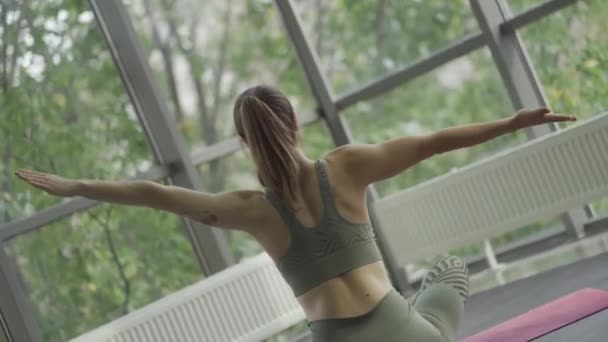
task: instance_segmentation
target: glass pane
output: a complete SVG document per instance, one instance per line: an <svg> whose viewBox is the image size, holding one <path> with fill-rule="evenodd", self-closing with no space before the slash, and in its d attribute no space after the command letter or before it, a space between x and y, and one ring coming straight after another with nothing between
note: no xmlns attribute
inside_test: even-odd
<svg viewBox="0 0 608 342"><path fill-rule="evenodd" d="M597 216L603 216L608 215L608 198L605 198L590 204L593 206L594 211Z"/></svg>
<svg viewBox="0 0 608 342"><path fill-rule="evenodd" d="M608 110L608 46L608 37L605 33L608 14L608 1L595 0L593 1L580 1L573 5L538 22L523 28L520 33L536 71L544 87L552 108L557 111L577 114L579 118L584 119Z"/></svg>
<svg viewBox="0 0 608 342"><path fill-rule="evenodd" d="M205 190L212 192L234 191L246 189L251 190L261 190L262 188L258 181L255 166L247 149L243 149L226 157L202 164L198 167ZM301 128L302 147L307 156L312 159L319 159L334 146L324 121L317 121ZM253 256L262 252L262 247L249 235L243 231L227 231L232 251L237 259Z"/></svg>
<svg viewBox="0 0 608 342"><path fill-rule="evenodd" d="M298 0L297 5L310 43L317 50L322 66L335 90L340 93L358 85L409 64L423 57L468 33L478 30L476 21L473 15L468 1L372 0L346 1Z"/></svg>
<svg viewBox="0 0 608 342"><path fill-rule="evenodd" d="M326 124L325 120L321 120L311 124L307 125L302 129L301 138L301 143L304 153L311 159L318 159L322 158L335 147L330 131Z"/></svg>
<svg viewBox="0 0 608 342"><path fill-rule="evenodd" d="M544 231L551 230L559 230L563 231L565 229L561 220L559 217L542 220L513 231L508 232L497 237L491 239L492 246L496 249L506 246L512 243L538 234Z"/></svg>
<svg viewBox="0 0 608 342"><path fill-rule="evenodd" d="M543 3L549 1L547 0L507 0L509 6L510 6L512 13L516 14L524 11L533 7L535 7L542 4Z"/></svg>
<svg viewBox="0 0 608 342"><path fill-rule="evenodd" d="M4 85L0 89L0 170L0 224L22 218L60 201L28 186L12 175L17 168L30 168L78 178L124 178L149 167L153 157L114 65L105 41L94 20L94 16L87 3L78 1L51 1L35 0L23 2L2 2L7 20L0 27L3 37L0 41L0 49L6 52L6 62L0 73Z"/></svg>
<svg viewBox="0 0 608 342"><path fill-rule="evenodd" d="M385 95L370 101L360 103L346 110L345 115L352 130L355 141L361 143L377 143L400 136L421 134L452 126L492 120L509 116L513 111L507 96L488 50L483 49L456 60ZM526 140L524 132L504 136L476 147L451 152L426 160L398 176L377 184L377 189L382 197L438 176L479 159L488 156Z"/></svg>
<svg viewBox="0 0 608 342"><path fill-rule="evenodd" d="M177 123L190 145L197 144L209 145L236 134L232 122L232 108L235 97L244 89L255 84L264 83L276 86L288 94L296 107L309 110L313 108L313 101L295 55L289 42L274 4L270 1L209 1L187 0L168 1L152 0L126 0L125 4L147 53L149 63L158 80Z"/></svg>
<svg viewBox="0 0 608 342"><path fill-rule="evenodd" d="M188 239L183 232L181 220L175 215L141 208L101 205L85 212L79 213L34 232L16 238L8 242L7 251L15 259L44 336L44 341L65 341L130 312L177 290L202 278L201 272Z"/></svg>
<svg viewBox="0 0 608 342"><path fill-rule="evenodd" d="M557 111L575 113L582 119L588 118L600 113L608 111L608 58L608 37L605 33L605 19L608 15L608 2L596 0L580 1L569 7L521 30L522 38L552 106ZM608 213L608 199L594 203L595 213L600 215Z"/></svg>

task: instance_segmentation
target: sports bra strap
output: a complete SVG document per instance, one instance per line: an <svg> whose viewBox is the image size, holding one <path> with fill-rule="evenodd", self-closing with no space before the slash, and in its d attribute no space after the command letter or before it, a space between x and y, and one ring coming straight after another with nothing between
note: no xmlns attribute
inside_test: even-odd
<svg viewBox="0 0 608 342"><path fill-rule="evenodd" d="M270 189L266 189L264 193L264 197L274 206L291 231L297 226L301 226L299 222L292 210L290 210L278 196Z"/></svg>
<svg viewBox="0 0 608 342"><path fill-rule="evenodd" d="M321 197L323 203L325 216L326 215L333 217L337 215L337 211L334 199L331 190L326 168L326 162L321 159L315 162L315 168L317 172L317 175L319 182Z"/></svg>
<svg viewBox="0 0 608 342"><path fill-rule="evenodd" d="M331 191L324 161L318 159L315 163L315 168L318 180L320 191L323 208L323 222L329 222L326 220L335 218L337 215L337 211ZM275 192L266 188L264 196L276 209L291 231L298 231L298 228L306 228L295 215L295 214Z"/></svg>

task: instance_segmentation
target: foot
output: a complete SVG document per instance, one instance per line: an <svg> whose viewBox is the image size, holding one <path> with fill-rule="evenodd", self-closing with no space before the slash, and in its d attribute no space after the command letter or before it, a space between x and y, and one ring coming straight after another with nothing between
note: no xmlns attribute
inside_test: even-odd
<svg viewBox="0 0 608 342"><path fill-rule="evenodd" d="M431 269L422 282L419 293L434 284L441 283L448 285L455 289L459 294L464 302L468 298L469 292L469 271L465 262L457 256L447 256L440 259ZM413 302L415 302L418 296L417 294Z"/></svg>

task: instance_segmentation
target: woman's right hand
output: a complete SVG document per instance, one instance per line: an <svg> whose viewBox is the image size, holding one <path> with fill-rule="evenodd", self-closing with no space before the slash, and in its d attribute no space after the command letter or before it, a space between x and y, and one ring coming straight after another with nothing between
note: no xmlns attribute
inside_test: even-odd
<svg viewBox="0 0 608 342"><path fill-rule="evenodd" d="M50 194L63 197L68 197L76 195L76 190L78 185L78 181L61 177L56 175L40 172L24 169L20 169L14 173L18 177L29 184Z"/></svg>

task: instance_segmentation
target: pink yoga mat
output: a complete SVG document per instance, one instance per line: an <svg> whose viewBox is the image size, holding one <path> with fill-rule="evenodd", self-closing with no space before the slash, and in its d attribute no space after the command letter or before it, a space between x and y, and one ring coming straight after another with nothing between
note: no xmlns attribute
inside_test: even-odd
<svg viewBox="0 0 608 342"><path fill-rule="evenodd" d="M608 308L608 291L592 289L583 289L531 310L508 321L504 322L470 337L466 338L463 342L526 342L544 335Z"/></svg>

